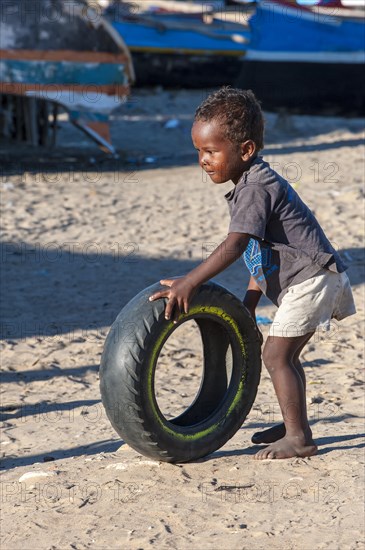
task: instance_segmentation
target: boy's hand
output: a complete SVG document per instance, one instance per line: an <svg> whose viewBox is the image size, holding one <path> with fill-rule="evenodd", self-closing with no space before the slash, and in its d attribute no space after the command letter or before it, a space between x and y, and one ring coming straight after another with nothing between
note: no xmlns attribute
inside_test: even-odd
<svg viewBox="0 0 365 550"><path fill-rule="evenodd" d="M176 324L181 313L188 313L189 305L191 300L197 289L186 277L176 279L169 279L161 280L160 283L165 286L169 287L168 289L160 291L150 296L149 300L152 301L163 298L169 298L165 309L165 318L170 321L171 317Z"/></svg>
<svg viewBox="0 0 365 550"><path fill-rule="evenodd" d="M197 290L202 284L221 272L229 266L242 255L250 238L248 234L234 232L229 234L225 240L219 245L207 259L182 278L174 279L161 280L160 283L169 287L168 290L159 291L150 297L150 301L163 298L169 298L165 311L165 317L169 320L172 316L175 323L181 313L188 313L189 304L193 296Z"/></svg>

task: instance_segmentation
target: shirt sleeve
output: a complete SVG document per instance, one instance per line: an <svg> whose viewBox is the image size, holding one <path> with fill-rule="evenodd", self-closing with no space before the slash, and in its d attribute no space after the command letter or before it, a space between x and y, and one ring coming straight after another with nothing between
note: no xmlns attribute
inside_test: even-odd
<svg viewBox="0 0 365 550"><path fill-rule="evenodd" d="M258 184L249 184L242 187L237 194L233 198L233 203L231 211L231 221L228 233L236 232L239 233L246 233L252 235L261 239L265 238L266 227L271 214L271 197L267 190L266 190Z"/></svg>

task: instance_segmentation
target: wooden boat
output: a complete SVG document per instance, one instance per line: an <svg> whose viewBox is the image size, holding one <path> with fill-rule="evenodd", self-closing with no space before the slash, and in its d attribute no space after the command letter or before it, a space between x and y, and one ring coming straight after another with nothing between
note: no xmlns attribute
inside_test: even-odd
<svg viewBox="0 0 365 550"><path fill-rule="evenodd" d="M250 19L251 40L242 63L241 73L236 83L240 87L253 89L261 101L265 109L282 109L300 112L362 115L365 110L364 97L365 85L364 66L365 56L365 31L364 12L336 7L315 6L311 8L297 5L291 2L273 0L270 2L258 3L255 13Z"/></svg>
<svg viewBox="0 0 365 550"><path fill-rule="evenodd" d="M197 12L198 5L191 4L191 12L183 12L167 11L165 2L158 10L141 12L133 9L129 12L119 3L110 6L105 13L115 28L125 41L132 55L136 73L136 86L154 85L195 88L232 84L240 70L241 58L244 54L250 33L245 23L231 21L220 12L214 12L210 9L202 10L201 4Z"/></svg>
<svg viewBox="0 0 365 550"><path fill-rule="evenodd" d="M125 101L134 78L134 70L129 51L121 37L105 19L82 0L67 2L60 0L8 0L2 6L0 25L1 46L0 55L0 133L7 138L27 141L35 145L51 145L55 140L57 114L60 108L67 110L71 122L82 130L108 152L116 153L110 139L109 116L112 111ZM53 113L53 123L48 123Z"/></svg>

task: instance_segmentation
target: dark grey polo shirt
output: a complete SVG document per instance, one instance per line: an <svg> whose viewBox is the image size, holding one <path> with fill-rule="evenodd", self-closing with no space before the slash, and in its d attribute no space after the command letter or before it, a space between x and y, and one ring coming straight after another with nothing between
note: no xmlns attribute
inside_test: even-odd
<svg viewBox="0 0 365 550"><path fill-rule="evenodd" d="M231 217L229 233L234 232L250 234L251 238L243 256L245 262L251 274L264 293L274 304L279 305L289 286L302 282L313 276L322 268L341 273L348 269L325 235L314 215L287 181L274 171L261 157L257 157L232 191L226 195Z"/></svg>

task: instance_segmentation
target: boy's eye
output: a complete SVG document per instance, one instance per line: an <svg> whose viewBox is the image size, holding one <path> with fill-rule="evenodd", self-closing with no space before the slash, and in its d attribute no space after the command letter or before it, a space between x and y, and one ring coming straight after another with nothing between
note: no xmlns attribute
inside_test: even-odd
<svg viewBox="0 0 365 550"><path fill-rule="evenodd" d="M205 150L205 151L207 154L212 155L216 153L216 151L209 150ZM195 147L196 151L198 152L202 151L201 150Z"/></svg>

